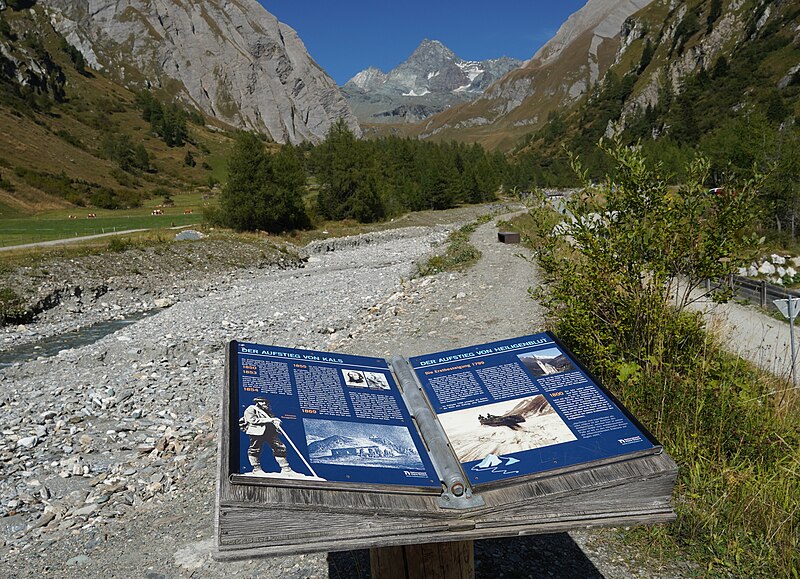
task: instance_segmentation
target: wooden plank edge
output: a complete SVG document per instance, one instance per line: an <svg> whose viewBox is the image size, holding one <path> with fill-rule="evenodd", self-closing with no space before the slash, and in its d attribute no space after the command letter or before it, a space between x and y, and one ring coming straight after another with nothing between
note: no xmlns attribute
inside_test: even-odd
<svg viewBox="0 0 800 579"><path fill-rule="evenodd" d="M383 537L375 537L347 540L337 540L334 546L329 542L305 542L300 545L278 545L243 548L239 546L222 546L217 544L211 555L216 561L231 561L261 557L268 557L375 548L380 547L456 541L488 539L553 533L581 529L642 525L651 525L672 522L677 518L675 512L669 509L619 516L606 516L600 515L594 519L568 520L500 528L476 528L471 530L422 532L395 536L388 541Z"/></svg>

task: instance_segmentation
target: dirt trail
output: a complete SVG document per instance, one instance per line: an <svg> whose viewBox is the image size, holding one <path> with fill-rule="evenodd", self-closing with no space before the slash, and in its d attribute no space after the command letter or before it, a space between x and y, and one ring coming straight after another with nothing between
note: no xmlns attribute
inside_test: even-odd
<svg viewBox="0 0 800 579"><path fill-rule="evenodd" d="M544 327L543 309L529 296L528 290L540 283L536 268L526 260L530 253L520 245L499 243L497 239L497 222L514 214L507 214L478 227L471 237L471 241L482 253L481 259L465 273L446 273L405 283L402 292L398 292L387 305L398 304L394 309L383 309L382 315L368 316L362 327L358 329L348 347L353 353L381 347L380 355L388 356L393 355L414 356L447 349L451 349L543 331Z"/></svg>

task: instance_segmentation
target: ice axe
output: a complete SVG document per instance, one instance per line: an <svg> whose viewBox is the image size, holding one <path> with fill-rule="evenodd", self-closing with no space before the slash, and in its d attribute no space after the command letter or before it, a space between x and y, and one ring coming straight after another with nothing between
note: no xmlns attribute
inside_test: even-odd
<svg viewBox="0 0 800 579"><path fill-rule="evenodd" d="M288 442L297 455L299 455L304 464L315 478L319 478L319 477L291 439L285 431L280 424L273 423L278 431Z"/></svg>

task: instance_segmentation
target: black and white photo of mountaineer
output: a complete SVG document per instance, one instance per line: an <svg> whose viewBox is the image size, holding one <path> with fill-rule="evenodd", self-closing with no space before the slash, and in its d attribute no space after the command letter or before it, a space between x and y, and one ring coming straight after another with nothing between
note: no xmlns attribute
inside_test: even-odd
<svg viewBox="0 0 800 579"><path fill-rule="evenodd" d="M491 454L499 456L576 440L575 436L548 402L541 394L535 396L512 400L440 414L438 417L459 460L464 463L482 459Z"/></svg>
<svg viewBox="0 0 800 579"><path fill-rule="evenodd" d="M380 468L423 469L424 465L407 428L403 426L358 423L345 421L334 421L315 419L303 419L310 461L313 463Z"/></svg>
<svg viewBox="0 0 800 579"><path fill-rule="evenodd" d="M550 348L543 350L521 354L517 356L529 371L536 377L570 371L575 369L571 361L557 348Z"/></svg>

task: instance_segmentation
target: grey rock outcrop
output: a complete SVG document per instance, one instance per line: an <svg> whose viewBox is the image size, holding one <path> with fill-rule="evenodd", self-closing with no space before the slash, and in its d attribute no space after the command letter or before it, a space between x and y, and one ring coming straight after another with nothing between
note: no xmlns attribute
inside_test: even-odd
<svg viewBox="0 0 800 579"><path fill-rule="evenodd" d="M649 107L656 107L666 88L675 95L682 94L686 79L703 71L712 71L716 62L722 57L731 60L736 59L736 49L748 43L770 23L776 29L781 29L794 19L794 29L800 31L797 16L789 17L780 5L774 9L769 5L765 5L762 12L743 10L744 0L730 0L721 10L716 20L708 24L705 32L695 34L691 42L684 46L680 36L681 25L689 14L688 6L676 4L660 29L652 26L649 22L631 17L623 31L622 41L614 63L622 63L628 58L627 51L636 39L645 39L655 48L655 58L660 57L661 63L657 69L643 72L639 85L623 106L620 118L615 121L610 121L606 129L606 136L612 137L622 132L631 119L645 111ZM800 67L794 58L776 58L773 65L778 73L782 75L775 85L778 90L784 90L793 80ZM653 127L653 134L657 135L665 127ZM800 35L795 35L794 43L800 42Z"/></svg>
<svg viewBox="0 0 800 579"><path fill-rule="evenodd" d="M621 39L621 32L627 19L641 9L649 5L654 0L589 0L583 7L568 18L553 37L527 62L488 87L479 98L444 117L434 116L423 125L421 134L423 138L440 134L447 138L456 138L459 129L474 125L473 119L493 125L496 132L506 132L506 146L510 146L519 137L544 123L548 111L573 104L595 83L603 76L612 63Z"/></svg>
<svg viewBox="0 0 800 579"><path fill-rule="evenodd" d="M374 66L360 72L344 85L343 92L361 122L415 122L458 103L471 101L481 95L488 86L507 73L521 65L521 61L506 57L481 61L463 60L439 41L425 39L406 61L385 74Z"/></svg>
<svg viewBox="0 0 800 579"><path fill-rule="evenodd" d="M589 0L584 7L570 16L551 40L541 47L525 67L531 74L518 76L503 83L498 83L487 91L485 98L497 101L491 109L503 115L515 109L530 95L532 86L537 86L536 72L552 68L561 68L560 62L568 54L573 61L579 53L579 67L565 72L561 86L550 88L563 94L567 102L575 100L597 81L610 63L602 61L601 50L604 44L618 38L625 22L629 16L652 2L652 0Z"/></svg>
<svg viewBox="0 0 800 579"><path fill-rule="evenodd" d="M182 2L158 0L42 0L55 28L83 53L90 66L133 88L159 87L196 106L207 114L238 127L265 131L277 142L319 141L337 119L343 118L356 133L360 133L357 122L336 84L310 57L296 32L269 13L255 0L186 0Z"/></svg>

